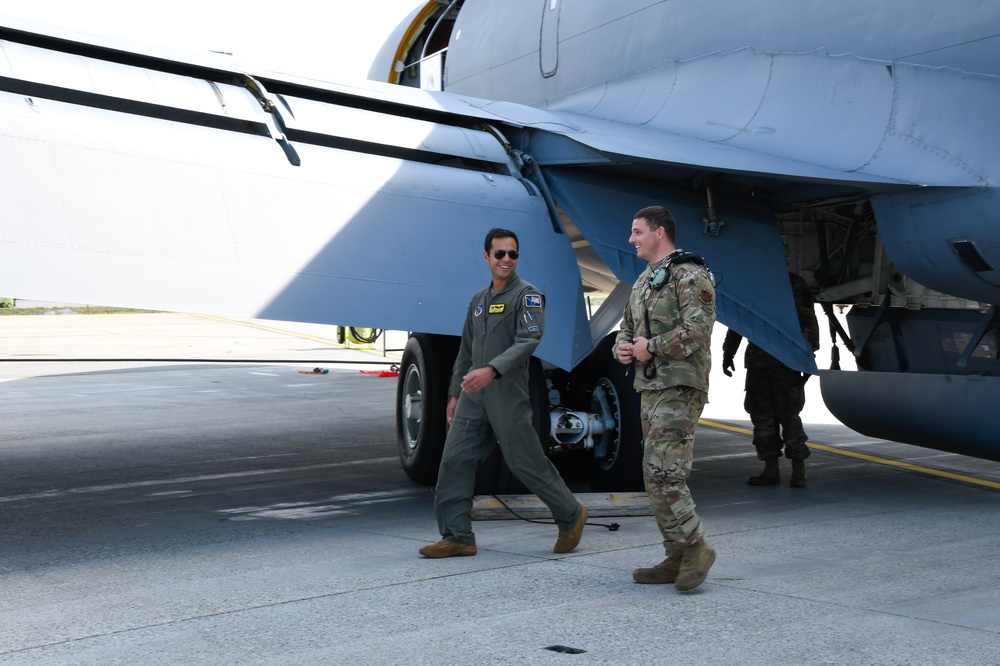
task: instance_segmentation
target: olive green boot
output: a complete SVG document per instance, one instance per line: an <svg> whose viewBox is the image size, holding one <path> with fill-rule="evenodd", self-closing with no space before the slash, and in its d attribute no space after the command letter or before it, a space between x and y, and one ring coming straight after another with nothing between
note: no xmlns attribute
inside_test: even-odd
<svg viewBox="0 0 1000 666"><path fill-rule="evenodd" d="M696 588L704 581L710 568L716 559L716 553L704 537L698 543L683 548L683 556L680 568L676 580L676 586L679 591L686 591Z"/></svg>
<svg viewBox="0 0 1000 666"><path fill-rule="evenodd" d="M635 582L645 584L665 584L674 583L677 577L682 561L682 548L678 545L673 543L669 556L660 563L650 568L640 568L633 571L633 578Z"/></svg>
<svg viewBox="0 0 1000 666"><path fill-rule="evenodd" d="M804 460L798 459L792 459L792 475L790 481L790 486L796 488L803 488L807 487L806 475L804 463Z"/></svg>
<svg viewBox="0 0 1000 666"><path fill-rule="evenodd" d="M755 486L776 485L780 484L780 471L778 465L778 457L770 457L765 460L765 467L760 474L748 477L748 485Z"/></svg>

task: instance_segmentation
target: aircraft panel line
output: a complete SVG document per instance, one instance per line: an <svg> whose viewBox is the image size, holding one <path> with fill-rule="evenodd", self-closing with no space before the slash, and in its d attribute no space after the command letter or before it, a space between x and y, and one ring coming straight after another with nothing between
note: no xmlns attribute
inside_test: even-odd
<svg viewBox="0 0 1000 666"><path fill-rule="evenodd" d="M0 503L59 497L68 495L111 491L185 483L193 483L223 479L269 475L303 471L336 468L368 464L382 464L395 461L397 456L353 460L306 466L256 470L227 473L201 475L164 479L158 479L116 484L109 484L61 490L52 490L4 497L0 496Z"/></svg>

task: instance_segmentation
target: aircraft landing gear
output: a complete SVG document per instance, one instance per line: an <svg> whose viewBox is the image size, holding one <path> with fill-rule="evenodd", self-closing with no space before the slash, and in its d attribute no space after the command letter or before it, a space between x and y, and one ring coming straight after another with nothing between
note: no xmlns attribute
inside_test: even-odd
<svg viewBox="0 0 1000 666"><path fill-rule="evenodd" d="M551 386L567 406L549 404L549 385L540 361L532 359L529 368L530 398L534 414L533 422L541 443L565 477L570 474L573 481L588 481L594 492L641 491L644 487L641 470L642 448L638 395L634 390L628 368L617 363L610 354L615 335L608 335L588 359L571 373L556 370L550 373ZM415 333L407 341L400 366L397 394L397 418L398 450L404 471L414 481L429 485L435 484L447 430L445 416L451 372L460 342L458 337ZM498 449L480 465L476 479L475 494L518 493L526 491L506 467Z"/></svg>
<svg viewBox="0 0 1000 666"><path fill-rule="evenodd" d="M436 482L447 426L445 418L452 367L460 341L457 337L416 333L407 340L400 365L397 389L397 427L398 451L404 471L415 482L430 485Z"/></svg>
<svg viewBox="0 0 1000 666"><path fill-rule="evenodd" d="M578 396L570 401L581 409L576 418L564 421L576 427L553 428L553 438L561 441L565 450L584 450L592 457L589 478L591 489L595 492L619 492L642 491L644 487L641 466L643 452L638 395L634 389L630 366L623 366L614 359L611 352L615 337L612 333L602 340L586 362L570 376L569 383L580 388L567 394Z"/></svg>

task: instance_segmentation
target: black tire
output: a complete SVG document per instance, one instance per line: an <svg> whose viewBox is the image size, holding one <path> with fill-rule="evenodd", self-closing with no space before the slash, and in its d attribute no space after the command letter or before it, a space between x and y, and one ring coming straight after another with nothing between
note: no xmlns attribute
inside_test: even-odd
<svg viewBox="0 0 1000 666"><path fill-rule="evenodd" d="M633 386L633 367L620 364L613 357L611 352L616 334L610 334L604 338L590 357L585 377L590 397L589 412L609 417L614 426L611 430L603 434L595 446L591 482L591 489L596 492L632 492L645 490L641 468L643 453L639 397Z"/></svg>
<svg viewBox="0 0 1000 666"><path fill-rule="evenodd" d="M398 452L404 472L415 482L432 486L436 481L447 430L446 417L449 381L460 341L457 337L415 333L407 341L400 364L396 404Z"/></svg>

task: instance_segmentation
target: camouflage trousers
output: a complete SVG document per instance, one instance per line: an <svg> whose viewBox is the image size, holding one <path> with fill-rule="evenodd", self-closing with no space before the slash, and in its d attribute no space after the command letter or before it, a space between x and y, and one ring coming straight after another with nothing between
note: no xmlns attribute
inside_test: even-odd
<svg viewBox="0 0 1000 666"><path fill-rule="evenodd" d="M667 555L671 554L673 545L685 546L695 544L703 538L704 532L687 484L687 479L691 472L695 429L707 400L707 393L690 387L679 386L662 390L641 392L641 416L644 444L643 467L644 482L654 516L664 540L664 548Z"/></svg>
<svg viewBox="0 0 1000 666"><path fill-rule="evenodd" d="M805 460L811 453L806 443L807 439L799 415L805 403L804 380L801 374L784 366L748 370L746 376L746 394L744 406L750 416L753 426L753 441L759 460L780 457L784 447L785 455L790 459Z"/></svg>

